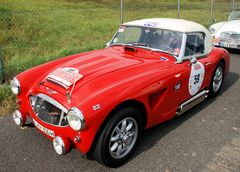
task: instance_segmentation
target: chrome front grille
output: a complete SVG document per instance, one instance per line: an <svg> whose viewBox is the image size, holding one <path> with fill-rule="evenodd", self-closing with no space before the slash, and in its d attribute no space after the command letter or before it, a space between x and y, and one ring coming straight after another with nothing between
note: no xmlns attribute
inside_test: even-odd
<svg viewBox="0 0 240 172"><path fill-rule="evenodd" d="M220 35L220 39L221 41L225 41L230 39L230 34L227 32L222 32Z"/></svg>
<svg viewBox="0 0 240 172"><path fill-rule="evenodd" d="M59 126L67 126L68 124L67 118L66 117L67 113L67 109L64 107L59 103L50 97L44 94L36 94L38 95L34 95L30 96L30 100L33 111L34 111L38 118L47 123L52 125Z"/></svg>
<svg viewBox="0 0 240 172"><path fill-rule="evenodd" d="M222 32L220 36L220 41L224 41L231 42L240 43L240 34L239 33L229 32Z"/></svg>
<svg viewBox="0 0 240 172"><path fill-rule="evenodd" d="M231 34L230 37L230 39L237 40L235 41L240 41L240 34Z"/></svg>

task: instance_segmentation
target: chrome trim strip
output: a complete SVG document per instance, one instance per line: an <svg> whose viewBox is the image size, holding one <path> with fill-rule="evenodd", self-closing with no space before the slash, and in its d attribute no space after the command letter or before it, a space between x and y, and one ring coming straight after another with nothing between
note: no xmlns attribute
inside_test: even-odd
<svg viewBox="0 0 240 172"><path fill-rule="evenodd" d="M59 125L60 127L63 119L64 113L64 112L65 111L62 111L60 117L59 121Z"/></svg>
<svg viewBox="0 0 240 172"><path fill-rule="evenodd" d="M64 89L68 89L70 87L65 86L64 84L59 81L55 80L51 78L47 78L47 80L56 84L64 88Z"/></svg>
<svg viewBox="0 0 240 172"><path fill-rule="evenodd" d="M181 48L177 61L179 63L183 62L184 58L185 50L186 46L187 34L185 33L183 33L182 41L181 46Z"/></svg>
<svg viewBox="0 0 240 172"><path fill-rule="evenodd" d="M203 96L204 95L205 95L209 92L205 90L201 92L193 97L182 104L181 107L183 107L197 99Z"/></svg>

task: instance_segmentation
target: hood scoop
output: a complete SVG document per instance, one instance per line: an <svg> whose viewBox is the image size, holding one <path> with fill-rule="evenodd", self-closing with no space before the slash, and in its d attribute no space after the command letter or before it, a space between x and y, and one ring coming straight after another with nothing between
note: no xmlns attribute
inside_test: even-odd
<svg viewBox="0 0 240 172"><path fill-rule="evenodd" d="M80 74L78 69L71 67L67 67L65 68L58 68L49 74L46 78L49 81L59 85L66 89L67 89L71 86L76 84L76 82L80 80L83 76L84 75Z"/></svg>
<svg viewBox="0 0 240 172"><path fill-rule="evenodd" d="M136 52L136 49L133 47L125 46L124 49L125 52Z"/></svg>

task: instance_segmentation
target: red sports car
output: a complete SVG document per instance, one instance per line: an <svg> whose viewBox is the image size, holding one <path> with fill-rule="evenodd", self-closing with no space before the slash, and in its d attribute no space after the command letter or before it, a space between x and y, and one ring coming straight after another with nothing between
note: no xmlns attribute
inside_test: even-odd
<svg viewBox="0 0 240 172"><path fill-rule="evenodd" d="M110 167L116 167L126 162L133 153L139 140L143 130L176 117L202 101L208 96L215 96L219 92L224 78L229 71L230 58L228 52L221 48L215 48L212 44L212 38L208 30L200 24L180 19L172 19L154 18L134 21L122 24L105 49L78 54L63 58L35 67L16 76L11 82L12 91L16 96L20 108L13 113L13 118L17 125L22 126L26 124L26 119L29 118L38 130L53 141L53 146L57 154L67 154L72 148L76 148L81 152Z"/></svg>

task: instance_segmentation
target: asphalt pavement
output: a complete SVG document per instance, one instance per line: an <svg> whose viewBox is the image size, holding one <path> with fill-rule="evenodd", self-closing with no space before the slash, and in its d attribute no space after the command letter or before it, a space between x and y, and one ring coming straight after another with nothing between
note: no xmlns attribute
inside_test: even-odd
<svg viewBox="0 0 240 172"><path fill-rule="evenodd" d="M116 169L108 168L92 160L84 159L77 150L73 150L65 156L60 156L55 153L51 142L39 133L36 129L32 128L21 129L13 123L11 115L0 117L0 171L5 171L9 172L14 171L99 171L137 171L190 172L196 172L200 171L207 172L240 172L240 78L240 54L231 54L231 66L229 74L225 80L220 95L214 99L208 99L181 116L172 120L152 128L144 132L143 137L132 159L124 165Z"/></svg>

